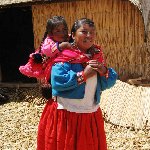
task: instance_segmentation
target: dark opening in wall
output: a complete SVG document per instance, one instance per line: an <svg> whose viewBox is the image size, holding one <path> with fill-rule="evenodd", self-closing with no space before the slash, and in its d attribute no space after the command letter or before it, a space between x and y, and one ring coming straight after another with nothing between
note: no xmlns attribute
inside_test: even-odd
<svg viewBox="0 0 150 150"><path fill-rule="evenodd" d="M1 19L0 28L0 82L24 82L26 83L31 82L36 82L36 79L32 78L29 78L21 74L18 69L20 65L24 65L27 63L28 59L30 53L34 51L34 38L33 33L32 16L32 12L31 7L12 7L14 8L9 8L1 9L0 12L0 21Z"/></svg>

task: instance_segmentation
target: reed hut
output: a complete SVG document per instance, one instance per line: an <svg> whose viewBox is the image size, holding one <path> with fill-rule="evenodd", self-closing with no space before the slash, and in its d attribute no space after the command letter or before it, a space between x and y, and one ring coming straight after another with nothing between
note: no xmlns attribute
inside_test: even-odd
<svg viewBox="0 0 150 150"><path fill-rule="evenodd" d="M54 15L61 15L65 17L69 26L69 30L75 20L82 17L87 17L93 19L96 24L97 30L97 37L95 42L102 47L105 55L107 64L115 68L119 74L120 78L128 77L132 77L143 76L149 79L150 75L150 70L149 59L150 61L149 52L149 45L144 41L148 41L149 25L148 19L149 11L149 4L148 0L84 0L47 0L43 1L37 0L7 0L0 2L1 9L0 10L1 14L7 9L19 9L28 13L30 12L30 22L32 26L26 28L31 28L30 32L33 39L34 35L34 42L31 38L32 43L30 44L32 48L26 48L20 47L20 49L17 49L17 53L20 55L16 57L24 58L21 55L25 55L25 57L22 61L18 62L17 61L18 65L25 63L25 59L27 60L27 55L32 51L34 46L35 50L39 45L45 31L46 20ZM1 71L2 77L7 73ZM26 31L21 30L24 34ZM24 50L24 54L20 53ZM5 20L7 18L1 18ZM28 35L25 37L28 39ZM2 66L0 70L3 70ZM7 51L6 49L2 51ZM16 21L16 25L18 24Z"/></svg>

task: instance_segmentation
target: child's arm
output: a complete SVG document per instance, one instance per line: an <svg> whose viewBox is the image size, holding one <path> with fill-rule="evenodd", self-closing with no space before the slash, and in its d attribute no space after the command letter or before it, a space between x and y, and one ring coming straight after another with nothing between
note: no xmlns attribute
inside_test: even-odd
<svg viewBox="0 0 150 150"><path fill-rule="evenodd" d="M61 42L63 43L59 43L58 48L61 52L62 51L65 49L72 49L72 45L68 42Z"/></svg>
<svg viewBox="0 0 150 150"><path fill-rule="evenodd" d="M52 58L56 57L56 55L65 49L72 49L72 45L68 42L61 42L63 43L56 42L56 43L48 37L47 37L44 42L41 49L42 53L46 55L48 57Z"/></svg>
<svg viewBox="0 0 150 150"><path fill-rule="evenodd" d="M54 57L60 52L58 48L57 47L57 43L55 43L52 39L51 40L48 36L44 41L41 48L41 52L48 57L53 58Z"/></svg>

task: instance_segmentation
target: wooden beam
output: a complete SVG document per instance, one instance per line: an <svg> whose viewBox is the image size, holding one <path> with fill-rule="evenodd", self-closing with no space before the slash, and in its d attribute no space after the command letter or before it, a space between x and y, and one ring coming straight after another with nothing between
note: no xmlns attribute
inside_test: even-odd
<svg viewBox="0 0 150 150"><path fill-rule="evenodd" d="M4 87L15 88L23 88L34 87L38 87L39 85L39 83L0 83L0 88Z"/></svg>

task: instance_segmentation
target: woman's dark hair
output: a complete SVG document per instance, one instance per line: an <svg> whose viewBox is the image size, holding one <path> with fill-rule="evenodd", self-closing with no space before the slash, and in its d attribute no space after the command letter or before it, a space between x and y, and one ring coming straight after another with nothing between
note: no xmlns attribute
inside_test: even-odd
<svg viewBox="0 0 150 150"><path fill-rule="evenodd" d="M76 33L76 32L83 24L87 24L91 27L95 27L94 22L90 19L86 18L82 18L80 19L75 21L73 25L71 30L71 34L70 41L68 42L73 43L74 41L72 38L72 34L75 33Z"/></svg>

